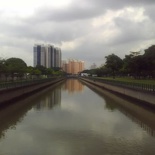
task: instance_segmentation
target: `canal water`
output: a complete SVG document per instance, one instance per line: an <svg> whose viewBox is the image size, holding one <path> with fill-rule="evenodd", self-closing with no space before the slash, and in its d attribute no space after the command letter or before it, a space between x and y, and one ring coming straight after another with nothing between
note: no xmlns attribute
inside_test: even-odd
<svg viewBox="0 0 155 155"><path fill-rule="evenodd" d="M75 79L70 79L56 86L49 88L30 97L24 99L10 106L0 110L0 155L155 155L155 113L139 106L132 102L105 91L100 92L99 88L88 86L81 82Z"/></svg>

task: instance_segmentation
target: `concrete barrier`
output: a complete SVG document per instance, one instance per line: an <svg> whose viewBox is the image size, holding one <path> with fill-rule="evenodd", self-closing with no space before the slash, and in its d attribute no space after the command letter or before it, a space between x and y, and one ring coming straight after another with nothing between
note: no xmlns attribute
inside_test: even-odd
<svg viewBox="0 0 155 155"><path fill-rule="evenodd" d="M151 106L155 106L155 93L151 92L142 91L128 88L116 86L108 84L98 82L94 81L84 78L79 78L82 80L90 83L97 86L108 90L122 95L136 99L144 102L151 105Z"/></svg>
<svg viewBox="0 0 155 155"><path fill-rule="evenodd" d="M25 96L36 92L50 86L63 80L66 80L63 78L60 78L50 81L38 84L35 84L27 86L16 88L14 88L6 90L1 90L0 93L0 106L4 105L5 104L13 102L13 101L21 98Z"/></svg>

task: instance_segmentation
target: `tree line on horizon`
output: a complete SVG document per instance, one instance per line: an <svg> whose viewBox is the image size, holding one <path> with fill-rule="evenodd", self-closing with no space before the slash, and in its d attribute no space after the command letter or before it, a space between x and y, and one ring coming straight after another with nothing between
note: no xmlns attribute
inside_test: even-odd
<svg viewBox="0 0 155 155"><path fill-rule="evenodd" d="M0 80L7 81L10 79L13 81L16 79L23 79L21 78L28 79L39 78L44 76L45 77L59 76L63 74L63 73L60 68L47 68L41 65L37 65L36 67L28 66L27 65L22 59L18 58L14 58L4 59L0 58Z"/></svg>
<svg viewBox="0 0 155 155"><path fill-rule="evenodd" d="M114 78L117 76L128 76L136 78L134 79L147 78L155 78L155 45L153 45L146 49L144 50L144 54L142 55L138 54L141 52L135 52L138 55L135 55L133 54L134 52L129 54L130 55L125 55L125 58L122 59L118 56L114 54L111 54L105 57L106 59L105 64L98 68L88 70L84 70L83 73L88 73L91 77L91 75L95 74L100 77L103 76L111 76Z"/></svg>
<svg viewBox="0 0 155 155"><path fill-rule="evenodd" d="M107 59L106 60L105 64L98 68L94 69L86 70L82 71L82 73L88 73L91 77L91 75L95 74L100 77L105 76L111 76L114 78L117 76L128 76L133 77L137 79L144 78L155 78L155 45L153 45L149 47L150 48L144 50L144 54L140 56L138 51L136 56L131 53L129 55L125 55L125 58L122 59L118 56L114 54L111 54L105 57ZM19 58L14 58L4 59L0 58L0 80L4 79L1 77L5 77L6 82L10 77L13 82L16 77L16 79L29 78L31 79L35 77L35 78L39 78L45 76L45 77L60 76L68 74L64 72L59 68L47 68L43 66L39 65L35 67L29 66L21 59Z"/></svg>

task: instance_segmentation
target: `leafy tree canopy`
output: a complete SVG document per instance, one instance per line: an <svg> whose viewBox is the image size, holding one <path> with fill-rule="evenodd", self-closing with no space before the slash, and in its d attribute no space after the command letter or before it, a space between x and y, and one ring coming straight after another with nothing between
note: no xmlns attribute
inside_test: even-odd
<svg viewBox="0 0 155 155"><path fill-rule="evenodd" d="M106 61L105 66L110 69L114 72L114 71L118 71L120 68L121 70L121 68L123 64L123 62L121 58L114 54L110 54L112 55L109 55L105 57L106 59Z"/></svg>
<svg viewBox="0 0 155 155"><path fill-rule="evenodd" d="M27 65L26 64L22 59L18 58L10 58L6 60L5 63L6 66L8 71L12 73L25 73L27 68Z"/></svg>

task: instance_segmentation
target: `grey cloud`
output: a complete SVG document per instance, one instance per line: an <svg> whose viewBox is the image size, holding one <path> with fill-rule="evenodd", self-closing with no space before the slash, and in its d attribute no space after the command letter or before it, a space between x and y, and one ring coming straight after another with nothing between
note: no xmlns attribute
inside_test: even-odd
<svg viewBox="0 0 155 155"><path fill-rule="evenodd" d="M32 25L28 23L24 23L26 22L21 20L22 24L18 24L18 22L15 26L15 24L0 22L1 25L0 32L8 36L24 38L32 38L35 40L39 40L56 43L61 43L61 41L67 41L72 40L85 34L88 33L90 28L85 29L85 27L87 27L89 23L88 21L84 21L82 24L76 21L71 23L66 22L62 24L60 23L45 22L41 22L37 24Z"/></svg>
<svg viewBox="0 0 155 155"><path fill-rule="evenodd" d="M86 19L91 18L97 15L102 12L100 10L96 10L96 8L84 8L76 6L77 7L74 7L62 10L58 10L52 11L49 7L49 9L46 8L38 11L37 14L41 14L42 15L42 19L54 21L60 21L58 22L66 21L70 21Z"/></svg>
<svg viewBox="0 0 155 155"><path fill-rule="evenodd" d="M154 11L155 7L155 5L150 5L152 6L145 7L145 12L148 17L150 17L151 20L155 21Z"/></svg>
<svg viewBox="0 0 155 155"><path fill-rule="evenodd" d="M108 0L110 1L96 0L97 1L92 0L88 0L82 1L84 0L79 0L78 2L76 1L66 8L60 9L56 9L49 7L39 8L31 20L32 23L35 19L35 23L37 21L48 21L63 22L68 21L82 20L92 18L104 13L108 10L116 10L124 8L122 7L133 6L141 5L143 4L141 0L140 2L139 0L135 2L134 0L129 1L121 0L114 1Z"/></svg>
<svg viewBox="0 0 155 155"><path fill-rule="evenodd" d="M102 0L95 0L97 1L92 0L88 0L82 1L84 0L79 0L77 3L77 1L72 3L72 4L67 7L59 9L57 9L50 7L46 7L38 8L32 17L25 19L25 21L31 24L35 24L33 25L39 24L43 22L51 22L56 23L63 24L66 22L70 22L68 23L72 24L72 22L77 21L82 23L85 20L91 19L98 16L103 15L108 10L117 10L122 9L126 7L144 7L155 6L155 1L151 0L148 0L146 3L146 0L129 0L131 1L123 0L119 0L115 1L109 0L104 1Z"/></svg>
<svg viewBox="0 0 155 155"><path fill-rule="evenodd" d="M116 30L117 28L118 34L113 35L113 36L109 41L108 39L107 45L111 46L115 46L121 44L125 44L137 41L141 41L154 39L155 35L154 33L152 33L154 30L155 23L149 19L145 19L141 21L135 21L126 17L117 17L113 20Z"/></svg>
<svg viewBox="0 0 155 155"><path fill-rule="evenodd" d="M3 20L1 17L0 24L0 30L1 36L6 36L12 38L11 40L5 41L1 41L1 46L8 43L8 46L16 46L19 42L21 49L25 49L28 51L32 50L33 43L50 43L57 44L61 45L62 42L66 42L73 41L77 40L81 38L84 39L80 45L73 50L70 49L66 50L62 49L62 53L63 57L67 58L71 58L80 59L90 63L90 64L95 62L97 64L104 63L104 57L112 53L117 52L115 53L122 57L126 54L123 53L130 51L131 48L140 47L140 43L141 44L148 40L152 40L155 38L154 29L155 24L154 22L155 18L154 13L155 1L153 0L100 0L81 0L77 1L73 1L68 7L60 8L45 7L41 7L36 10L33 15L26 18L13 18L14 22ZM108 25L103 25L100 27L94 28L92 25L92 20L96 17L103 16L109 10L115 11L123 9L130 6L134 8L143 7L145 10L144 14L150 18L145 20L141 22L135 22L125 17L118 17L113 20L114 26L119 32L118 34L113 34L108 41L103 35L103 41L99 35L105 30ZM94 42L96 35L100 39L99 42ZM22 39L28 41L29 43L20 43ZM88 38L90 33L92 38ZM3 12L0 11L0 17ZM12 40L15 38L15 41Z"/></svg>
<svg viewBox="0 0 155 155"><path fill-rule="evenodd" d="M10 29L12 34L14 31L16 36L23 37L20 35L24 35L26 37L30 38L32 37L36 39L39 38L42 40L50 41L56 43L61 43L61 41L65 41L74 40L74 39L83 35L90 32L89 31L91 26L88 20L93 17L103 14L108 8L111 9L119 9L125 6L131 5L136 6L138 3L139 5L146 2L144 1L131 1L117 0L117 3L109 0L110 1L103 1L99 0L95 1L91 0L90 1L86 0L84 1L79 1L66 8L61 9L57 10L52 8L42 8L37 11L34 16L24 20L22 21L26 23L25 25L21 25ZM138 29L139 31L139 26L142 26L140 25L135 25L131 23L130 22L128 26L128 21L126 21L123 19L117 19L116 24L117 27L121 27L121 34L123 34L119 36L121 41L121 37L126 35L126 29L128 29L133 35L131 39L138 39L134 30L132 29ZM138 28L133 28L129 27L130 23ZM154 1L149 0L147 4L153 4ZM123 41L128 41L129 37L128 38L122 40ZM124 26L119 26L119 24L121 24Z"/></svg>
<svg viewBox="0 0 155 155"><path fill-rule="evenodd" d="M111 50L112 49L108 47L103 43L94 43L92 39L91 41L86 42L86 41L82 43L82 45L73 50L69 51L63 51L63 57L68 58L72 58L85 61L85 68L90 68L88 67L94 63L96 63L97 66L99 66L104 63L105 63L105 56L109 55L109 52L115 52Z"/></svg>
<svg viewBox="0 0 155 155"><path fill-rule="evenodd" d="M148 1L144 0L129 0L131 1L127 0L119 0L115 1L111 0L106 1L100 0L94 0L96 1L92 0L86 0L88 4L91 3L94 5L99 6L100 6L113 9L119 9L123 7L130 6L135 6L133 7L139 6L150 5L155 4L155 1L153 0L146 0Z"/></svg>

